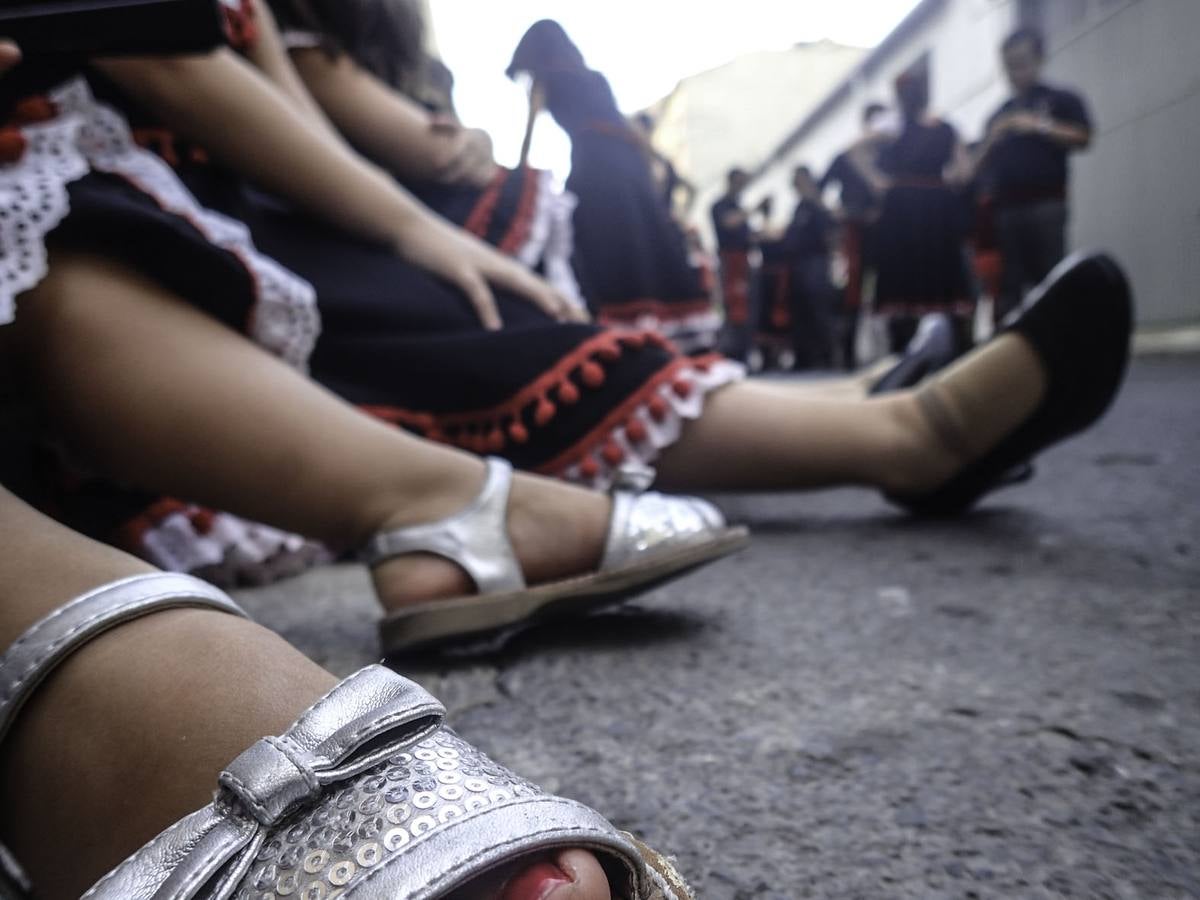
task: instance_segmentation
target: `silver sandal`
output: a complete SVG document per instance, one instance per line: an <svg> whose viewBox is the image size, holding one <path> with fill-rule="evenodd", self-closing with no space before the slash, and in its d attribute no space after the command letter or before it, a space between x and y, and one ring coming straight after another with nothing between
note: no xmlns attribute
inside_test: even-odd
<svg viewBox="0 0 1200 900"><path fill-rule="evenodd" d="M604 552L597 572L528 587L507 535L506 514L513 467L504 460L488 457L486 482L477 498L464 510L439 522L383 532L371 538L360 556L372 568L393 557L418 552L437 554L458 564L472 578L478 594L416 603L387 615L379 625L384 652L389 655L456 640L477 638L550 617L578 614L622 602L658 585L744 548L750 539L746 528L727 526L721 513L704 500L645 491L655 474L649 469L624 469L612 493L613 508Z"/></svg>
<svg viewBox="0 0 1200 900"><path fill-rule="evenodd" d="M322 900L433 900L518 857L570 847L590 850L602 860L617 900L686 900L693 897L670 863L581 804L550 795L496 764L443 726L444 707L418 685L380 666L367 667L339 684L278 737L266 737L245 751L221 773L215 801L164 831L84 894L84 900L252 900L289 897ZM169 608L205 607L244 616L233 601L213 587L186 575L153 574L117 581L79 597L34 625L0 657L0 742L26 700L59 663L97 635L139 616ZM33 888L15 860L0 844L0 898L22 900Z"/></svg>

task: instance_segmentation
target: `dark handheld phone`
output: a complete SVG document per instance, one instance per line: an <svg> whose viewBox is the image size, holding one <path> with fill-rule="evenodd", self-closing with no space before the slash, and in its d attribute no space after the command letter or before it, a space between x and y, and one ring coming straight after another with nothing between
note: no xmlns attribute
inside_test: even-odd
<svg viewBox="0 0 1200 900"><path fill-rule="evenodd" d="M172 54L205 52L218 46L224 41L222 0L0 0L0 37L17 43L26 57L49 56L81 57L129 54Z"/></svg>

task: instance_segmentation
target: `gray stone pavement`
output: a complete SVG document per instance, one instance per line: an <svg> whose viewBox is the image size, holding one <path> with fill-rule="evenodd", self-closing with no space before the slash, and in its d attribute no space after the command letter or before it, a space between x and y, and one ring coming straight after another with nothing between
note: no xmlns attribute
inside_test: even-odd
<svg viewBox="0 0 1200 900"><path fill-rule="evenodd" d="M721 497L726 512L756 530L752 549L615 612L529 631L493 656L453 661L415 660L397 666L444 699L459 732L531 779L595 806L619 825L676 854L702 898L1200 898L1200 357L1139 360L1116 408L1100 427L1042 457L1036 481L995 497L969 518L937 523L908 520L868 492ZM365 574L355 567L337 567L241 596L253 613L340 675L375 659L374 608Z"/></svg>

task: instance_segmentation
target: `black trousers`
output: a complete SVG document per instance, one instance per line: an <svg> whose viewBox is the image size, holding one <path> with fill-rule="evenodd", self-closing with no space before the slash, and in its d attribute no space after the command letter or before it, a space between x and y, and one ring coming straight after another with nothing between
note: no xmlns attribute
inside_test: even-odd
<svg viewBox="0 0 1200 900"><path fill-rule="evenodd" d="M1068 215L1067 204L1059 199L997 210L995 220L996 235L1002 262L1000 295L996 301L994 319L998 326L1013 310L1020 307L1026 290L1040 282L1066 254L1066 230Z"/></svg>
<svg viewBox="0 0 1200 900"><path fill-rule="evenodd" d="M792 267L793 287L793 344L796 357L795 368L799 370L832 368L835 337L835 311L837 296L829 278L829 258L824 255L810 255L797 260Z"/></svg>

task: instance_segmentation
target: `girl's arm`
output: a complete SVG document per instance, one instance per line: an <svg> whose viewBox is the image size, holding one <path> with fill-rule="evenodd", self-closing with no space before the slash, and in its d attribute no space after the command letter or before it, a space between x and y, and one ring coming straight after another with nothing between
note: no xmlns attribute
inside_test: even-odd
<svg viewBox="0 0 1200 900"><path fill-rule="evenodd" d="M403 257L456 285L467 295L487 327L499 327L499 317L489 283L515 291L558 318L574 317L571 304L527 269L467 233L438 218L400 188L389 175L361 158L328 128L314 127L311 118L250 64L226 49L207 56L109 59L96 64L114 82L162 118L174 131L201 143L216 158L259 186L358 236L390 247Z"/></svg>
<svg viewBox="0 0 1200 900"><path fill-rule="evenodd" d="M490 141L482 132L467 128L446 117L433 117L421 107L362 68L347 53L332 56L320 48L302 48L291 51L291 59L308 91L345 137L369 158L405 179L484 185L492 178L497 167L492 157Z"/></svg>
<svg viewBox="0 0 1200 900"><path fill-rule="evenodd" d="M290 61L274 16L268 4L262 0L252 0L255 19L259 25L257 38L252 45L242 51L253 64L281 89L291 102L317 126L327 129L333 129L328 118L308 90Z"/></svg>

